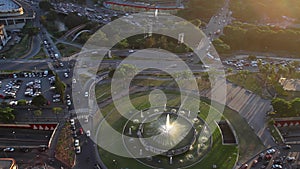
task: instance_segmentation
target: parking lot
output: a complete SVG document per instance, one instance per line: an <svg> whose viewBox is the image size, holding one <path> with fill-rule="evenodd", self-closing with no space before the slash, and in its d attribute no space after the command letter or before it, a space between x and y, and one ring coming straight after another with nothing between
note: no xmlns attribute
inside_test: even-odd
<svg viewBox="0 0 300 169"><path fill-rule="evenodd" d="M3 101L8 103L11 105L17 105L19 100L26 100L26 103L29 104L31 103L33 97L40 95L42 95L48 100L48 104L59 103L61 102L60 95L55 92L55 88L54 84L55 80L55 76L51 74L47 73L45 75L45 71L35 73L33 72L25 72L13 74L9 75L8 78L2 77L1 84L0 97L0 101L3 102ZM66 79L69 76L65 76ZM68 104L72 104L69 101Z"/></svg>

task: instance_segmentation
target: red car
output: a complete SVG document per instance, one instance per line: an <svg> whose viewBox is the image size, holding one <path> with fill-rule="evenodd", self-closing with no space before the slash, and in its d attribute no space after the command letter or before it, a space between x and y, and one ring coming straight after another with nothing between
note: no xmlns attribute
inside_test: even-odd
<svg viewBox="0 0 300 169"><path fill-rule="evenodd" d="M81 128L79 128L79 131L82 136L83 133L83 129Z"/></svg>

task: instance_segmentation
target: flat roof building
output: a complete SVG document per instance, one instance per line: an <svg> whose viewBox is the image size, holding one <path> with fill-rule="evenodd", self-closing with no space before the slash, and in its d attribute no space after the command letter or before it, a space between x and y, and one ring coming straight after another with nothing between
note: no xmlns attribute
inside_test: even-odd
<svg viewBox="0 0 300 169"><path fill-rule="evenodd" d="M0 168L3 169L18 169L18 167L15 160L12 158L0 158Z"/></svg>
<svg viewBox="0 0 300 169"><path fill-rule="evenodd" d="M1 0L0 3L0 17L4 17L15 16L23 15L24 13L22 6L17 1L13 0Z"/></svg>
<svg viewBox="0 0 300 169"><path fill-rule="evenodd" d="M0 23L0 50L4 47L11 38L12 37L8 36L5 28L3 24L1 25Z"/></svg>

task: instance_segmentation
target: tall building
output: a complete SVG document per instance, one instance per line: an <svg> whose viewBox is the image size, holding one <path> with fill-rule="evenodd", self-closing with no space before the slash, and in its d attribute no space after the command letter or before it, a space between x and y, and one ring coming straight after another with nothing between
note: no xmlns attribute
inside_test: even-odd
<svg viewBox="0 0 300 169"><path fill-rule="evenodd" d="M7 33L3 24L1 25L0 26L0 50L4 47L11 38L11 37L7 35Z"/></svg>

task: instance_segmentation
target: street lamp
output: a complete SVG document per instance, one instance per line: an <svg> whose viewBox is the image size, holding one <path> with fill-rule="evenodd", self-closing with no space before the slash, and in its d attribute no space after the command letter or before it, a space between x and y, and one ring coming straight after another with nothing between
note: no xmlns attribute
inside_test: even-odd
<svg viewBox="0 0 300 169"><path fill-rule="evenodd" d="M12 131L12 133L14 137L15 140L16 138L15 131Z"/></svg>

